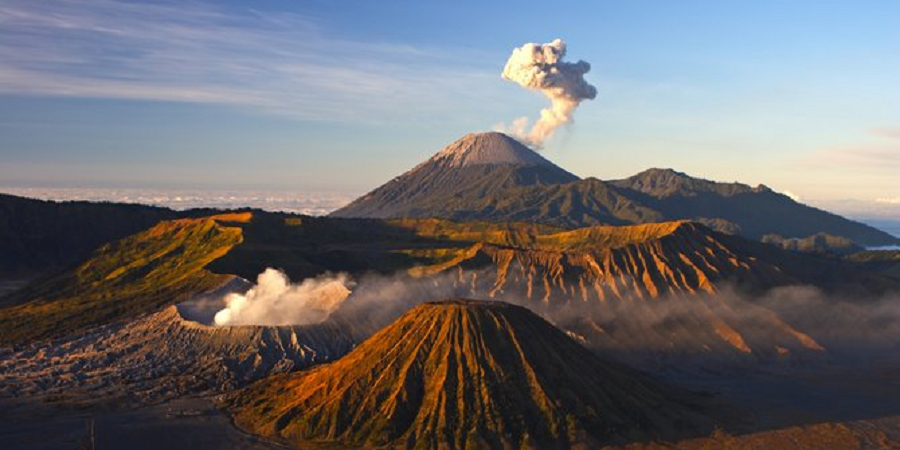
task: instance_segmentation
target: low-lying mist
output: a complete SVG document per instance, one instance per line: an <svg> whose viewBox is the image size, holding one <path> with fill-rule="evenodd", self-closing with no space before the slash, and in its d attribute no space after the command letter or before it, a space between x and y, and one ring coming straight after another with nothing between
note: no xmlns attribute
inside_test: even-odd
<svg viewBox="0 0 900 450"><path fill-rule="evenodd" d="M755 299L754 304L777 313L783 320L814 335L832 349L864 353L868 350L874 351L898 346L900 342L900 291L877 296L826 293L814 286L787 286L775 288Z"/></svg>
<svg viewBox="0 0 900 450"><path fill-rule="evenodd" d="M507 301L527 307L561 328L589 347L613 353L645 353L713 354L723 351L754 358L772 358L792 354L860 356L895 348L900 341L900 292L876 297L840 295L826 292L811 286L787 286L774 288L762 294L752 295L727 285L720 285L715 293L651 298L626 293L615 299L584 298L560 291L547 295L543 292L529 293L525 287L490 293L495 274L490 270L454 270L424 277L414 277L404 273L389 275L369 274L352 281L348 274L325 274L293 285L284 274L274 269L268 269L259 276L258 283L245 294L230 294L225 297L226 307L216 315L216 325L307 325L330 320L347 325L360 338L370 335L417 304L459 297Z"/></svg>

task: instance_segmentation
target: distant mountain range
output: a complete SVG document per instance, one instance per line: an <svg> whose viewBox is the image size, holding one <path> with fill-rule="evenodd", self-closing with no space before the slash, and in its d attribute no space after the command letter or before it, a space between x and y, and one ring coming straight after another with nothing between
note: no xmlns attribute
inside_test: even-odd
<svg viewBox="0 0 900 450"><path fill-rule="evenodd" d="M867 225L797 202L762 185L754 187L738 183L723 183L700 179L669 169L650 169L623 180L605 181L594 178L581 179L557 166L512 138L501 133L492 132L467 135L440 151L428 160L333 213L334 217L401 218L437 217L460 220L523 221L573 228L602 224L622 225L681 220L697 221L719 231L759 240L767 235L803 239L820 233L846 238L862 246L894 245L900 243L900 239Z"/></svg>

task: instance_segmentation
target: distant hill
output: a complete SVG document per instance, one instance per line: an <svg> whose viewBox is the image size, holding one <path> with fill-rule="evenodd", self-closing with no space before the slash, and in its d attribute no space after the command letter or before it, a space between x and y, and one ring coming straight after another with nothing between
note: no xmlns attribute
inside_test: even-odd
<svg viewBox="0 0 900 450"><path fill-rule="evenodd" d="M28 275L62 268L84 260L94 250L104 244L149 228L162 220L175 219L179 214L169 209L138 205L107 203L45 201L0 194L0 276Z"/></svg>
<svg viewBox="0 0 900 450"><path fill-rule="evenodd" d="M898 244L900 240L875 228L799 203L764 186L751 187L740 183L722 183L695 178L670 169L651 169L624 180L604 181L594 178L580 179L553 164L508 136L499 133L468 134L418 166L333 213L334 217L402 218L438 217L459 220L525 221L572 228L596 225L619 225L681 220L698 221L717 230L758 240L770 234L791 238L804 238L821 233L847 238L860 245L868 246Z"/></svg>
<svg viewBox="0 0 900 450"><path fill-rule="evenodd" d="M696 398L656 383L631 370L603 360L525 308L501 302L458 301L427 303L416 307L334 363L298 373L271 377L227 398L225 405L235 413L235 423L243 429L298 445L331 443L346 447L455 448L480 449L497 448L569 448L574 445L593 447L620 440L708 432L710 420L703 416Z"/></svg>
<svg viewBox="0 0 900 450"><path fill-rule="evenodd" d="M659 212L668 220L694 220L700 218L715 218L736 224L740 227L740 234L758 240L768 234L775 234L790 238L805 238L819 234L848 238L859 245L887 245L898 242L897 238L877 229L810 206L804 205L763 185L753 187L739 183L721 183L695 178L670 169L651 169L626 179L609 182L630 199Z"/></svg>
<svg viewBox="0 0 900 450"><path fill-rule="evenodd" d="M820 233L803 239L793 238L786 238L776 235L764 235L761 242L772 244L788 250L812 253L842 255L847 255L863 251L865 249L855 244L852 240L844 237L834 236L824 233Z"/></svg>

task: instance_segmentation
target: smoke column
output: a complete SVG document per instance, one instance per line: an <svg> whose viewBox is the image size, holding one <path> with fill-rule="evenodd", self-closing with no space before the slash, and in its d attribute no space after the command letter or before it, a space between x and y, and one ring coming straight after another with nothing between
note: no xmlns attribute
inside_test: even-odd
<svg viewBox="0 0 900 450"><path fill-rule="evenodd" d="M507 62L502 74L503 78L527 88L541 92L550 100L551 106L540 111L540 117L528 131L528 118L524 117L516 119L510 127L501 126L501 131L509 132L521 141L535 148L540 148L559 126L573 121L572 114L582 101L594 99L598 91L584 79L584 75L590 71L590 64L580 60L574 63L562 61L566 53L566 43L559 38L550 43L544 44L529 43L515 49Z"/></svg>
<svg viewBox="0 0 900 450"><path fill-rule="evenodd" d="M284 273L275 269L268 268L258 276L257 284L245 294L230 293L224 299L226 307L217 313L214 318L216 325L222 326L231 325L301 325L318 323L323 321L344 302L351 292L347 287L350 283L348 274L328 275L307 279L299 284L292 284Z"/></svg>

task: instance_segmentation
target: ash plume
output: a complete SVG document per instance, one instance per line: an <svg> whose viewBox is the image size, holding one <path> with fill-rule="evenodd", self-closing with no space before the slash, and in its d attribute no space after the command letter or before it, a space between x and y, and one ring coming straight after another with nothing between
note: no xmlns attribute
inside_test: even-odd
<svg viewBox="0 0 900 450"><path fill-rule="evenodd" d="M582 60L573 63L562 61L566 53L566 42L560 39L555 40L545 44L529 43L515 49L507 62L502 74L503 78L529 89L538 91L545 95L551 102L550 106L541 110L539 119L529 129L529 120L525 117L516 118L510 127L501 125L499 131L508 132L521 141L535 148L541 148L546 140L562 125L573 122L573 113L582 101L594 99L598 91L584 79L584 75L590 71L590 64Z"/></svg>
<svg viewBox="0 0 900 450"><path fill-rule="evenodd" d="M284 273L276 269L268 268L258 276L256 285L245 294L231 293L225 296L224 300L226 307L214 315L215 324L219 326L244 325L302 325L319 323L323 321L344 302L351 292L348 288L350 284L349 276L343 273L335 275L327 274L314 278L307 279L299 284L292 284Z"/></svg>

